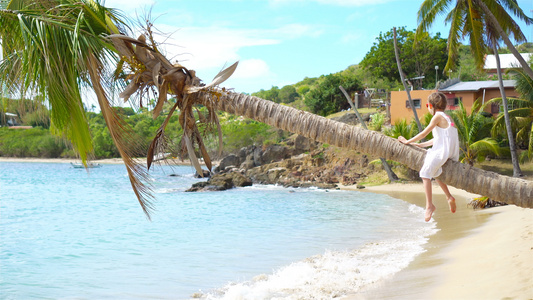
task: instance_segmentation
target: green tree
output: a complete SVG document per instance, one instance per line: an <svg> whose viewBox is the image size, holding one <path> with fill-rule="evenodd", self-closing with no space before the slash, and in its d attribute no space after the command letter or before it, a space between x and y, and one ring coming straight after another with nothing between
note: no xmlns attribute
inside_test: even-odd
<svg viewBox="0 0 533 300"><path fill-rule="evenodd" d="M262 88L259 92L253 93L252 94L252 95L260 98L272 101L278 103L280 102L279 94L280 90L277 86L273 86L272 88L268 90L263 90Z"/></svg>
<svg viewBox="0 0 533 300"><path fill-rule="evenodd" d="M434 88L436 79L435 66L444 66L447 60L446 51L446 39L441 38L438 32L433 38L426 34L415 46L415 35L414 31L407 31L405 27L397 28L397 40L400 53L400 57L402 68L408 79L424 76L424 79L414 80L411 83L417 88L425 87L428 88ZM394 52L393 29L384 34L380 33L370 50L361 61L360 66L369 71L374 77L381 78L385 78L391 81L401 82L397 66ZM439 78L446 77L442 74Z"/></svg>
<svg viewBox="0 0 533 300"><path fill-rule="evenodd" d="M290 103L294 102L299 95L294 86L292 85L285 85L279 92L279 99L281 103Z"/></svg>
<svg viewBox="0 0 533 300"><path fill-rule="evenodd" d="M321 76L318 81L318 85L316 86L308 92L305 98L305 103L312 113L318 114L324 116L331 114L350 107L343 95L339 91L339 86L343 86L348 93L349 94L362 89L362 88L358 80L354 77L348 77L337 74L331 74L329 75Z"/></svg>

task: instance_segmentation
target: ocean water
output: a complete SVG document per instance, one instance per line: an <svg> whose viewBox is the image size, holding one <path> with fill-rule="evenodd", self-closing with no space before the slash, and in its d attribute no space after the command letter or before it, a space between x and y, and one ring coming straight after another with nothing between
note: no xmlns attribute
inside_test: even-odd
<svg viewBox="0 0 533 300"><path fill-rule="evenodd" d="M423 251L429 236L436 232L436 224L423 222L423 209L388 196L363 192L308 189L292 189L262 185L219 192L185 193L186 189L199 180L192 177L193 168L162 166L151 172L156 208L151 221L146 219L133 193L123 165L107 165L87 172L63 163L0 163L0 299L327 299L357 292L368 284L382 280L404 268Z"/></svg>

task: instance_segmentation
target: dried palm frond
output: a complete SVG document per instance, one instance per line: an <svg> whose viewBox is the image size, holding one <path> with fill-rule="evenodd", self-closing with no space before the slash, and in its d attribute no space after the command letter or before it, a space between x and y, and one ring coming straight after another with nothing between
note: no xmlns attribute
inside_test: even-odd
<svg viewBox="0 0 533 300"><path fill-rule="evenodd" d="M148 150L147 164L149 169L153 162L154 155L164 151L168 144L164 132L170 118L177 109L179 109L179 122L183 130L183 136L181 140L181 152L188 155L191 162L199 175L203 175L198 156L202 157L207 168L211 170L212 164L199 129L199 124L204 124L206 129L217 129L219 140L219 153L222 146L222 134L215 108L217 107L214 102L226 91L217 87L233 74L237 66L237 62L219 72L211 83L202 86L201 80L197 78L194 71L190 70L178 63L172 64L159 52L149 27L147 31L149 42L143 34L137 39L117 34L108 36L120 54L122 62L118 67L123 69L119 72L126 72L130 83L120 95L126 101L135 93L140 95L146 92L151 88L157 91L157 102L152 112L154 120L159 116L164 105L168 100L168 94L174 95L177 101L158 130ZM202 103L206 108L208 112L206 116L196 109L200 92L206 93L211 96L209 101Z"/></svg>

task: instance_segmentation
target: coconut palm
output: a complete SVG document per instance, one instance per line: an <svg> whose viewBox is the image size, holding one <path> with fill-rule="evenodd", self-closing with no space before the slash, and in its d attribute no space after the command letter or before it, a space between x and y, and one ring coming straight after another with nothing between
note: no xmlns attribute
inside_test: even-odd
<svg viewBox="0 0 533 300"><path fill-rule="evenodd" d="M455 66L461 39L469 36L473 57L479 69L483 68L485 54L491 50L496 58L499 86L502 97L505 121L513 167L513 176L518 177L523 176L519 163L515 144L507 109L507 101L503 84L498 49L499 40L503 39L521 64L526 73L533 79L533 71L509 40L509 35L513 35L516 41L527 41L519 27L506 10L509 10L517 17L529 24L533 22L533 19L526 16L515 0L457 0L455 6L446 17L446 21L451 23L448 45L449 59L444 71L450 70ZM451 0L425 0L418 13L419 24L417 30L417 36L426 31L435 20L436 16L447 10Z"/></svg>
<svg viewBox="0 0 533 300"><path fill-rule="evenodd" d="M509 36L513 36L516 42L527 42L526 38L518 25L509 14L508 11L528 25L533 23L533 19L527 16L518 5L516 0L424 0L418 12L418 20L419 24L416 31L418 37L429 29L435 21L436 17L449 11L444 21L451 24L448 39L448 60L444 72L453 69L457 61L461 39L468 37L473 55L479 69L483 67L485 54L491 47L487 43L502 38L509 49L517 59L528 76L533 77L533 71L509 40Z"/></svg>
<svg viewBox="0 0 533 300"><path fill-rule="evenodd" d="M179 109L179 119L184 131L182 146L193 160L200 154L210 168L209 156L203 147L202 138L197 126L197 121L209 121L217 127L216 109L245 117L322 142L371 154L400 162L413 169L421 169L426 151L417 147L404 145L396 140L378 133L334 121L306 112L248 95L232 92L216 86L222 82L235 70L235 64L221 72L210 84L202 85L194 72L177 63L172 64L159 52L158 47L150 37L150 31L148 27L147 39L143 36L136 39L120 34L110 34L112 30L96 35L90 30L82 33L93 38L101 38L101 47L117 52L119 74L126 75L130 83L120 95L127 100L134 95L152 90L157 91L157 102L153 111L154 116L158 116L169 93L175 97L176 103L169 112L168 118ZM475 193L482 194L501 201L525 207L533 207L533 182L508 177L475 168L449 160L443 167L443 172L439 179L448 184ZM132 185L143 208L149 207L145 197L141 197L144 190L138 191L144 187L134 172L136 166L128 154L130 149L136 145L125 143L134 138L112 112L104 88L104 60L96 47L75 62L81 71L69 73L74 77L63 84L72 84L85 75L95 91L106 121L123 158L133 171L129 174ZM42 28L54 27L49 30L73 31L66 35L71 38L81 33L76 26L63 26L64 21L52 17L53 22L43 23L40 16L38 28L31 27L28 33L29 39L9 37L13 31L0 30L3 44L5 36L18 41L18 47L10 47L19 52L18 57L24 57L24 53L34 43L53 48L54 44L40 43L46 41L46 37L35 33ZM165 133L167 121L164 121L152 143L147 161L149 167L157 150L165 146ZM16 84L25 70L19 66L20 71L14 73L19 76L10 77L13 73L2 72L2 79L9 79L10 86ZM13 13L19 18L26 16L22 10L16 12L2 10L0 14L0 20L5 24L4 19ZM195 108L199 105L207 108L207 115L194 114ZM49 55L59 55L51 51L31 59L42 59ZM67 106L71 103L54 104L53 110L61 109L61 105ZM58 111L70 118L74 117L70 111ZM80 10L67 16L74 19L82 12ZM76 2L83 8L90 2ZM57 95L52 93L46 93L47 99ZM44 82L45 90L53 85ZM17 27L14 21L10 26ZM24 21L17 26L24 26Z"/></svg>

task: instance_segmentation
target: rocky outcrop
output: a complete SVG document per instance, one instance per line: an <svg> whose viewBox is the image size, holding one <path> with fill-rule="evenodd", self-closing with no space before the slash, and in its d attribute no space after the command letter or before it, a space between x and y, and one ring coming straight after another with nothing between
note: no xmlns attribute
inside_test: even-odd
<svg viewBox="0 0 533 300"><path fill-rule="evenodd" d="M338 184L349 185L355 185L359 188L365 188L358 183L374 171L374 166L369 163L369 157L350 150L342 150L336 147L318 144L303 137L295 136L283 145L273 145L266 147L251 146L240 149L237 154L231 154L223 158L214 170L215 175L208 181L195 184L187 191L219 191L238 186L247 186L253 183L264 184L276 184L288 187L316 187L326 189L335 189Z"/></svg>
<svg viewBox="0 0 533 300"><path fill-rule="evenodd" d="M319 188L330 189L336 188L338 184L349 185L356 185L360 179L366 177L365 173L373 168L368 163L368 158L363 155L354 155L355 158L349 157L339 157L333 150L329 151L322 149L313 151L309 154L303 154L281 161L253 168L246 171L246 175L252 179L254 183L269 184L277 184L289 187L307 187L314 186Z"/></svg>
<svg viewBox="0 0 533 300"><path fill-rule="evenodd" d="M270 145L265 147L253 145L246 147L240 149L237 154L231 154L223 158L220 162L218 166L214 168L214 173L222 173L234 168L248 170L252 168L290 158L292 156L314 149L316 143L304 137L297 136L287 142L287 146L283 145Z"/></svg>
<svg viewBox="0 0 533 300"><path fill-rule="evenodd" d="M211 191L221 191L229 189L236 187L243 187L252 185L252 180L249 178L237 172L228 172L230 173L219 174L212 176L209 180L193 184L186 192Z"/></svg>

